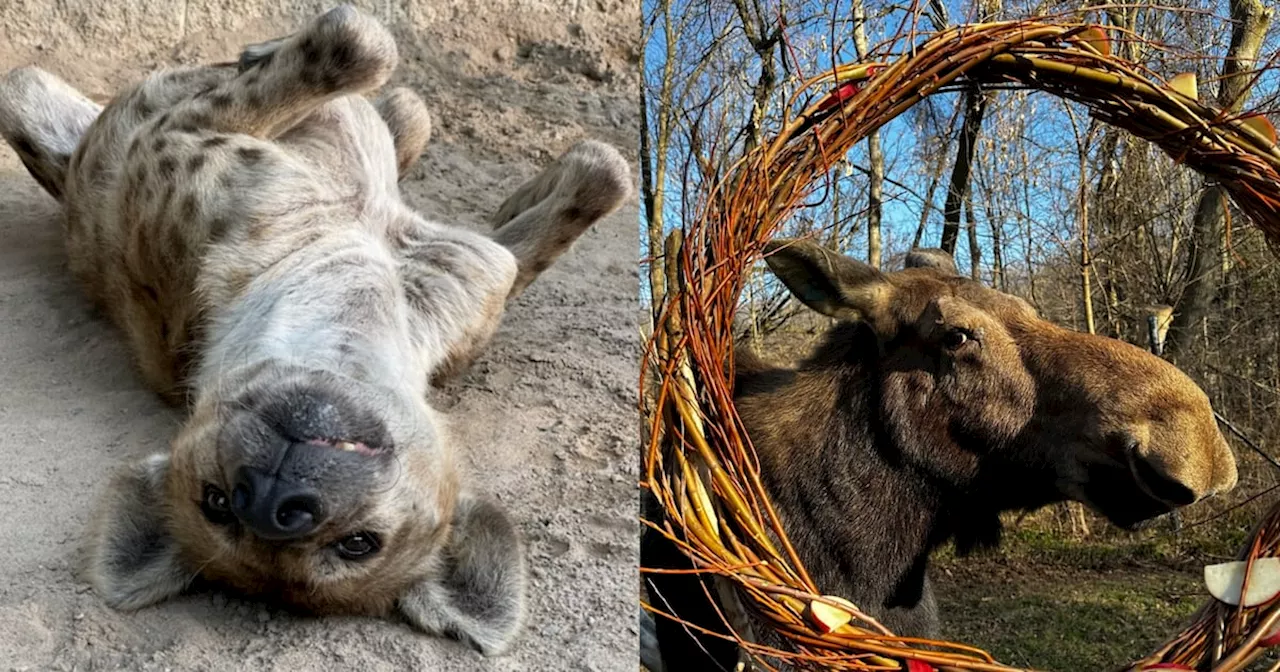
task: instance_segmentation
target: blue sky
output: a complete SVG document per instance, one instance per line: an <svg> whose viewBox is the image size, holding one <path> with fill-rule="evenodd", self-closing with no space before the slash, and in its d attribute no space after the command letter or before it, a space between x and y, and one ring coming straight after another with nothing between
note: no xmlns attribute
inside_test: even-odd
<svg viewBox="0 0 1280 672"><path fill-rule="evenodd" d="M1029 257L1034 261L1074 251L1077 222L1075 197L1079 176L1075 131L1083 133L1090 123L1085 108L1041 93L999 92L995 106L988 111L974 189L981 190L988 184L1000 185L996 212L988 212L975 197L975 214L985 270L991 262L991 221L1000 221L1006 260L1009 264ZM922 244L935 247L940 239L942 220L941 210L956 144L937 135L952 129L958 94L941 94L930 99L931 111L942 124L923 126L920 110L909 112L882 128L887 178L883 222L886 262L891 254L904 252L909 246L925 204L920 198L930 182L920 161L923 143L943 141L946 155L941 183L930 202L936 210L930 214ZM805 75L811 76L833 63L856 60L851 37L848 0L840 0L821 9L789 3L788 53L798 53ZM685 69L697 68L696 56L706 50L712 38L730 25L728 43L741 53L747 45L728 0L680 4L690 24L681 41L676 61ZM1179 20L1213 25L1211 45L1196 45L1209 57L1196 62L1153 53L1144 62L1166 78L1187 69L1198 69L1203 82L1219 69L1218 57L1225 52L1228 36L1225 23L1209 14L1178 14L1161 39L1176 42ZM749 102L747 87L756 80L757 67L715 69L696 80L700 92L714 87L732 89L709 108L711 118L742 116ZM664 208L668 227L677 226L690 207L680 169L686 164L687 153L679 146L669 161L670 178L665 186L668 207ZM905 13L869 3L868 34L872 46L883 42L894 32ZM646 80L654 87L665 59L665 36L659 21L646 47ZM856 170L836 182L846 204L865 200L866 178ZM845 252L865 258L865 232L859 231ZM832 220L831 207L823 206L798 215L822 222ZM955 254L962 270L969 267L967 240L963 232ZM847 157L854 166L866 166L866 143L860 143ZM968 17L967 3L948 2L952 22ZM1276 90L1273 72L1258 87L1263 93ZM1034 172L1017 174L1024 151ZM654 12L655 0L643 0L646 18ZM1090 161L1087 183L1096 183L1095 162ZM906 39L886 45L889 50L904 48ZM1205 7L1224 13L1226 2ZM704 143L727 140L713 133ZM1210 85L1202 84L1202 97L1213 92ZM791 81L783 81L782 89L790 92ZM1006 7L1011 17L1018 7ZM696 190L697 170L691 181ZM776 2L764 4L776 11ZM740 129L740 121L727 126Z"/></svg>

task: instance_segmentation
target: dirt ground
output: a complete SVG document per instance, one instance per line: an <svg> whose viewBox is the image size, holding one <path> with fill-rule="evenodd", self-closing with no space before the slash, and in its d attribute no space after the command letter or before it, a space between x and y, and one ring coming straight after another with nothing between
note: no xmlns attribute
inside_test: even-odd
<svg viewBox="0 0 1280 672"><path fill-rule="evenodd" d="M56 206L25 173L6 146L0 156L0 474L0 670L313 670L346 667L365 670L636 670L636 465L633 456L638 424L634 401L638 352L636 199L592 230L517 301L485 357L434 401L450 417L476 484L505 501L528 542L531 578L529 627L508 655L488 660L453 642L422 636L401 623L365 618L306 618L220 593L199 593L126 615L108 610L77 574L80 540L104 477L119 465L165 448L182 416L145 390L119 334L87 304L65 270ZM402 187L410 203L434 219L475 227L522 181L581 137L611 141L634 160L638 121L635 66L639 20L630 0L491 2L363 3L389 22L400 41L402 65L392 83L413 86L436 115L432 145ZM44 3L19 0L0 6L0 72L30 62L51 70L98 99L156 64L234 59L240 44L283 34L329 4L142 0L113 3Z"/></svg>

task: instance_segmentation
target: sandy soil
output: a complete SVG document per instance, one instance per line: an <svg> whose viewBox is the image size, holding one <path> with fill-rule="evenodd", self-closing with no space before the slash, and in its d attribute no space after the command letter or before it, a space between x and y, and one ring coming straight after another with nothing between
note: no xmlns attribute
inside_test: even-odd
<svg viewBox="0 0 1280 672"><path fill-rule="evenodd" d="M452 642L422 636L400 623L364 618L304 618L224 594L200 593L127 615L108 610L78 576L78 548L103 478L116 466L164 448L182 417L144 389L118 333L86 303L65 270L55 203L42 193L5 146L0 155L0 465L0 670L306 670L345 667L366 670L636 670L636 489L634 388L638 358L635 200L596 227L517 301L489 351L466 376L438 395L436 406L447 410L477 484L506 501L528 542L532 578L529 627L520 643L505 657L488 660ZM429 216L476 228L513 188L578 139L589 136L614 143L633 159L637 125L634 65L638 10L621 3L480 4L469 1L442 2L428 21L415 4L386 5L401 41L402 65L394 82L415 87L436 115L437 132L426 155L403 185L407 200ZM94 3L58 3L58 11L19 1L0 10L0 71L34 61L99 98L154 64L234 58L238 44L283 33L321 6L272 6L270 20L198 13L201 1L119 3L144 7L109 39L97 35L93 17L38 16ZM181 33L132 39L147 11L173 11L180 4L184 19ZM502 8L491 22L475 13ZM199 15L218 19L197 31Z"/></svg>

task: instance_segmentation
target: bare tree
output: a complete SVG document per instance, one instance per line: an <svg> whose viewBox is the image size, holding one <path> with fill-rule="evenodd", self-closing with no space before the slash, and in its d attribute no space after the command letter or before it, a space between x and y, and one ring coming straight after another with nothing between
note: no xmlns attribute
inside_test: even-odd
<svg viewBox="0 0 1280 672"><path fill-rule="evenodd" d="M872 267L880 268L882 262L881 225L883 205L884 161L880 145L880 132L876 129L867 138L869 170L867 229L868 262ZM866 59L869 50L866 29L866 14L863 0L854 0L852 10L854 25L854 43L858 59Z"/></svg>
<svg viewBox="0 0 1280 672"><path fill-rule="evenodd" d="M1177 305L1168 343L1169 349L1176 356L1187 351L1195 336L1195 329L1204 319L1219 288L1221 278L1217 272L1221 254L1222 224L1227 206L1226 194L1220 185L1206 182L1195 211L1185 273L1186 286ZM1251 72L1274 12L1259 0L1230 0L1231 17L1235 23L1228 52L1224 62L1217 100L1226 112L1239 112L1249 95L1253 82Z"/></svg>

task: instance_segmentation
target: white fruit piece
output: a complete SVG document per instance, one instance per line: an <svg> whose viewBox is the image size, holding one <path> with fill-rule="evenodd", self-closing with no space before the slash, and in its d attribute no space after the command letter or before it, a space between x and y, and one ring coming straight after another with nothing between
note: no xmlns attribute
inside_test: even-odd
<svg viewBox="0 0 1280 672"><path fill-rule="evenodd" d="M815 600L810 602L808 610L810 619L821 633L829 633L848 623L852 618L852 612L857 609L852 603L839 597L829 596L823 596L824 599L837 604L846 606L848 610Z"/></svg>
<svg viewBox="0 0 1280 672"><path fill-rule="evenodd" d="M1257 558L1253 563L1247 586L1243 586L1246 572L1247 562L1237 561L1205 566L1204 579L1209 592L1217 599L1227 604L1251 607L1269 602L1280 595L1280 558L1274 557Z"/></svg>

